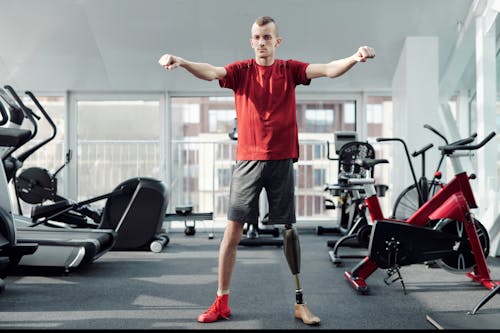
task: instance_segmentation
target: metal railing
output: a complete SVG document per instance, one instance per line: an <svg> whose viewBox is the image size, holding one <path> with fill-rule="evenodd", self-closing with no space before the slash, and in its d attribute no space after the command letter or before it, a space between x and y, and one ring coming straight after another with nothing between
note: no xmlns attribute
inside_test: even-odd
<svg viewBox="0 0 500 333"><path fill-rule="evenodd" d="M171 144L172 158L167 162L171 167L170 196L168 212L175 212L175 206L188 204L192 205L195 212L213 212L214 221L226 221L230 178L235 159L236 142L228 140L213 141L199 140L195 141L173 140ZM78 200L84 200L111 191L120 183L128 178L142 176L160 178L160 141L150 140L141 141L79 140L78 145ZM335 218L330 211L325 209L324 199L327 194L324 190L326 182L336 182L338 165L327 159L325 141L315 140L301 140L300 145L300 160L294 164L296 189L296 208L298 221L331 221ZM54 152L63 157L62 142L52 142L55 150L38 152L25 165L49 165L52 172L64 162L64 158L54 158Z"/></svg>
<svg viewBox="0 0 500 333"><path fill-rule="evenodd" d="M204 141L172 141L172 158L171 209L178 205L191 204L194 211L200 212L209 211L213 212L215 220L225 220L226 218L231 170L235 160L235 142L226 140L208 142ZM325 142L313 140L300 141L300 160L294 164L296 191L296 201L297 221L303 220L332 221L332 214L325 209L324 201L325 193L324 189L327 182L334 182L337 176L337 165L326 158Z"/></svg>

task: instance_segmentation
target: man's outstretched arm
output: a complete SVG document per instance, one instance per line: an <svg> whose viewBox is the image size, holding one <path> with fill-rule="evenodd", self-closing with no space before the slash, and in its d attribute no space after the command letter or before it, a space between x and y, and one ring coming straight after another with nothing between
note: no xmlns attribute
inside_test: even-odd
<svg viewBox="0 0 500 333"><path fill-rule="evenodd" d="M334 78L342 75L350 69L359 62L364 62L368 59L375 57L375 52L373 48L366 46L361 46L352 56L342 59L334 60L328 63L324 64L311 64L307 67L306 72L307 78L312 79L322 77Z"/></svg>
<svg viewBox="0 0 500 333"><path fill-rule="evenodd" d="M226 75L226 71L224 67L219 67L206 63L199 63L186 60L180 57L169 54L164 54L158 61L160 65L169 70L179 67L183 67L189 72L198 78L209 81L223 79Z"/></svg>

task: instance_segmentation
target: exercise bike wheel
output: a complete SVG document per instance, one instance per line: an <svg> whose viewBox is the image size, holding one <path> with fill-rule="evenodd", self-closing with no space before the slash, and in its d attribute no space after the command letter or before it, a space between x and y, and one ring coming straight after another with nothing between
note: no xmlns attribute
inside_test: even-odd
<svg viewBox="0 0 500 333"><path fill-rule="evenodd" d="M461 247L463 251L458 251L458 253L444 257L435 262L442 268L453 273L461 273L475 266L476 262L468 241L466 241L467 246ZM445 219L436 224L436 229L438 230L456 235L462 238L468 238L463 223L450 219ZM485 258L489 256L490 242L489 237L486 229L478 220L474 219L474 223L476 230Z"/></svg>
<svg viewBox="0 0 500 333"><path fill-rule="evenodd" d="M392 218L400 220L407 220L419 207L419 198L417 189L414 183L403 190L398 197L395 202L393 207L393 211ZM431 198L440 188L440 184L436 181L428 180L429 198Z"/></svg>

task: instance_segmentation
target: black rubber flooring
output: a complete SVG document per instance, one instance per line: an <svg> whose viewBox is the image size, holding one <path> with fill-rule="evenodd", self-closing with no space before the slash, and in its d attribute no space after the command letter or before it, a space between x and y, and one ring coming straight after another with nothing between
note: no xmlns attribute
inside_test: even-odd
<svg viewBox="0 0 500 333"><path fill-rule="evenodd" d="M87 268L66 275L42 273L5 278L6 288L0 296L0 329L41 329L45 330L122 329L160 330L175 329L286 329L290 330L315 329L341 330L354 329L433 329L442 328L486 329L500 322L500 294L494 297L474 316L467 314L489 291L462 273L453 273L440 268L433 268L420 264L400 268L407 294L398 281L391 284L384 282L386 271L378 269L367 281L371 289L367 295L362 295L353 290L344 278L344 272L357 264L360 259L344 259L339 266L333 264L328 253L327 241L338 237L328 234L317 236L313 229L299 230L302 256L300 278L306 302L312 311L322 319L321 324L310 328L294 318L295 285L284 256L282 246L240 246L232 282L230 304L233 313L231 319L209 324L198 323L195 318L213 302L217 286L217 254L222 231L215 231L214 239L209 239L207 232L199 231L192 237L180 232L170 233L170 244L160 253L133 251L108 252ZM488 262L492 277L500 280L500 258L489 257ZM343 248L342 253L354 252L361 255L365 250L358 248Z"/></svg>

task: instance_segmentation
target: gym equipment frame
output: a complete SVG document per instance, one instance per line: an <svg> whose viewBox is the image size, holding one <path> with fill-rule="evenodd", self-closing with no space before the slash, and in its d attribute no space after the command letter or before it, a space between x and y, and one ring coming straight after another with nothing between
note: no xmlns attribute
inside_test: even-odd
<svg viewBox="0 0 500 333"><path fill-rule="evenodd" d="M407 220L384 219L376 193L370 186L364 186L367 193L366 203L374 223L369 244L369 255L350 271L344 273L345 277L352 287L363 295L369 291L366 279L378 268L387 268L390 276L397 274L397 278L392 281L400 280L405 288L398 267L423 262L427 260L436 260L442 267L466 272L466 276L487 288L495 290L500 283L491 279L486 261L489 249L489 239L485 228L473 216L470 209L478 207L470 184L470 179L475 179L475 174L468 175L462 168L459 158L465 156L456 151L470 151L479 149L495 136L495 131L491 133L476 145L468 145L474 140L474 136L440 147L441 153L450 158L456 175L424 204ZM366 167L373 165L379 161L356 161Z"/></svg>

